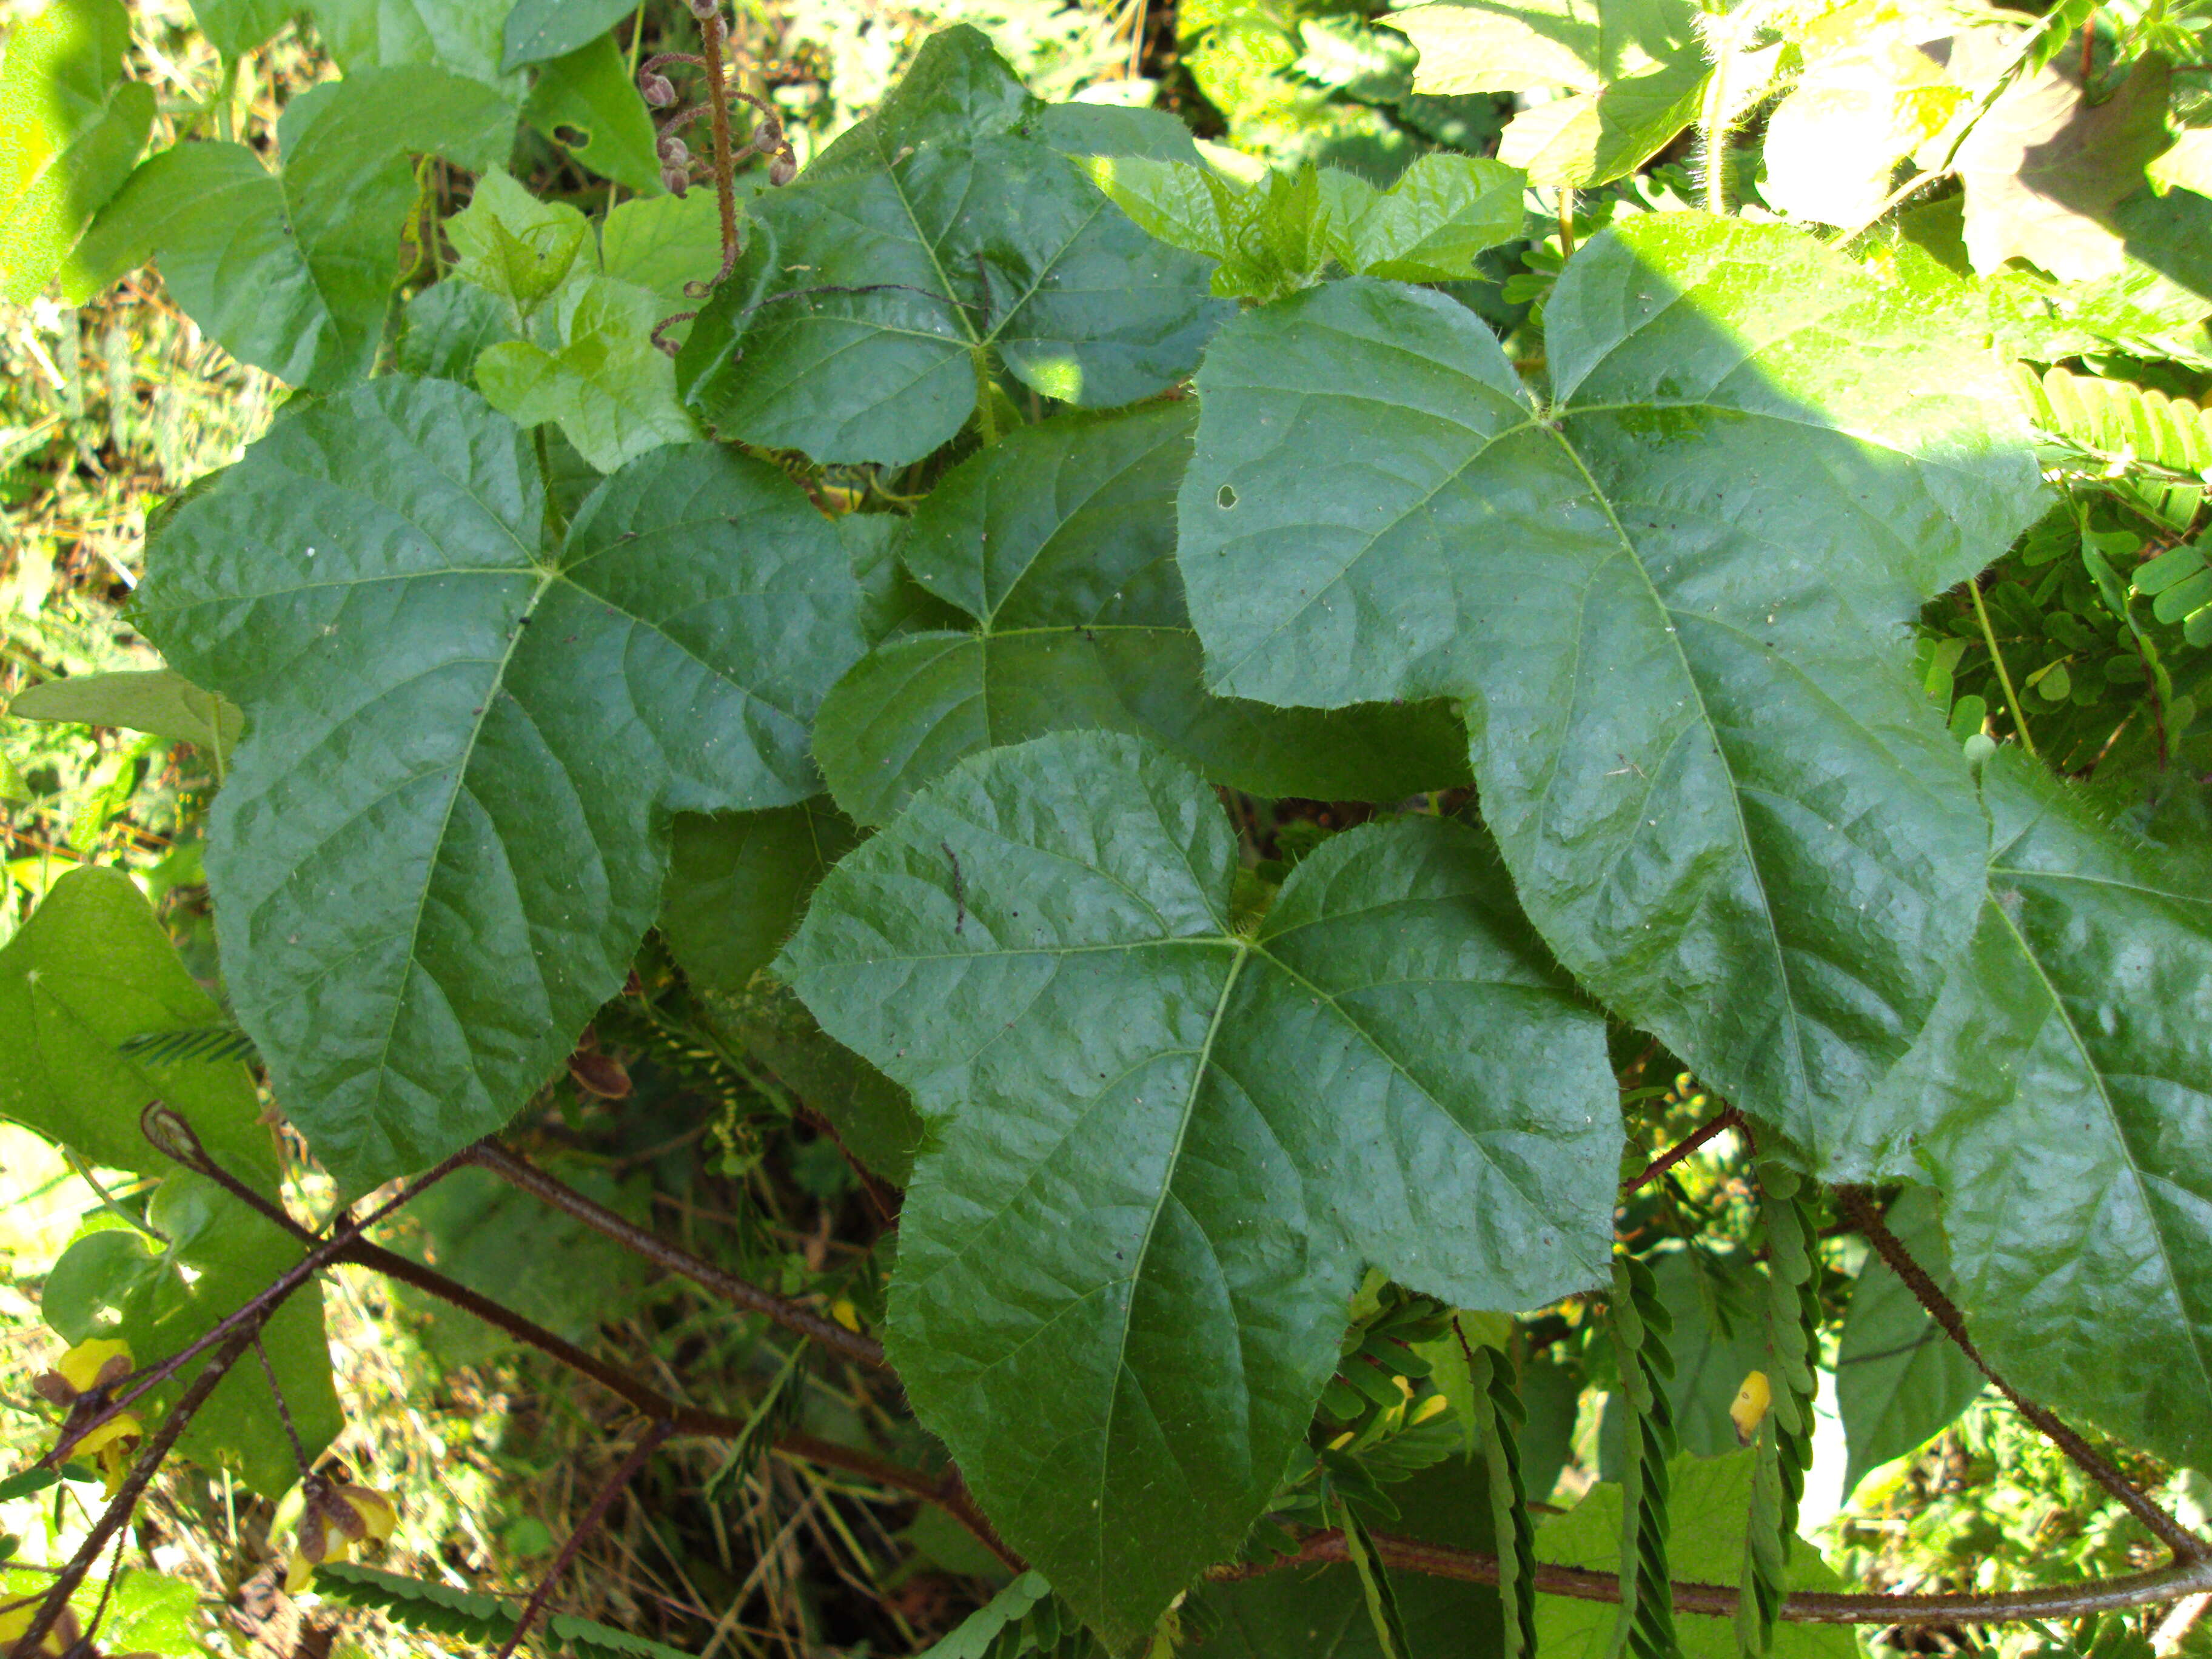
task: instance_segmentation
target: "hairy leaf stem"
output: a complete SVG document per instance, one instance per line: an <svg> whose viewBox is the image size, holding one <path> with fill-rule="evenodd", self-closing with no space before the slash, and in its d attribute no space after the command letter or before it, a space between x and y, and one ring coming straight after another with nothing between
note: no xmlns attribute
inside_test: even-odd
<svg viewBox="0 0 2212 1659"><path fill-rule="evenodd" d="M673 1425L664 1419L650 1425L627 1457L596 1496L569 1534L525 1605L508 1638L498 1652L497 1659L512 1659L544 1609L556 1585L573 1564L585 1540L601 1526L613 1504L671 1431Z"/></svg>
<svg viewBox="0 0 2212 1659"><path fill-rule="evenodd" d="M2021 1414L2174 1553L2177 1564L2212 1565L2212 1546L2173 1518L2053 1412L2027 1397L1993 1370L1969 1336L1960 1311L1885 1223L1863 1188L1841 1186L1835 1190L1845 1215L1965 1356Z"/></svg>
<svg viewBox="0 0 2212 1659"><path fill-rule="evenodd" d="M592 1200L495 1143L483 1141L459 1156L614 1239L647 1261L688 1279L726 1302L765 1316L860 1364L879 1370L886 1364L880 1344L796 1303L769 1292L684 1251Z"/></svg>
<svg viewBox="0 0 2212 1659"><path fill-rule="evenodd" d="M1673 1147L1652 1159L1638 1175L1621 1185L1624 1193L1632 1192L1661 1177L1725 1131L1741 1126L1744 1121L1741 1111L1730 1106Z"/></svg>

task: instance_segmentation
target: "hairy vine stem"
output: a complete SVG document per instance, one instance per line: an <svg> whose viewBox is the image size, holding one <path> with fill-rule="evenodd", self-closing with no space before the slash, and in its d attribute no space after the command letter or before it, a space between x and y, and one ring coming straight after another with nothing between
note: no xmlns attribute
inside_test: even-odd
<svg viewBox="0 0 2212 1659"><path fill-rule="evenodd" d="M2176 1563L2212 1564L2212 1545L2182 1525L2051 1411L2021 1394L1993 1370L1969 1335L1959 1309L1886 1224L1863 1188L1839 1187L1835 1190L1844 1213L1959 1349L2016 1410L2135 1516L2175 1554Z"/></svg>
<svg viewBox="0 0 2212 1659"><path fill-rule="evenodd" d="M1652 1159L1638 1175L1621 1185L1624 1194L1634 1191L1666 1174L1722 1133L1741 1126L1745 1121L1738 1109L1729 1107L1663 1153Z"/></svg>
<svg viewBox="0 0 2212 1659"><path fill-rule="evenodd" d="M511 1635L501 1649L496 1659L512 1659L546 1607L557 1583L574 1562L583 1544L603 1522L612 1506L672 1430L673 1425L664 1419L650 1425L577 1522L524 1607Z"/></svg>

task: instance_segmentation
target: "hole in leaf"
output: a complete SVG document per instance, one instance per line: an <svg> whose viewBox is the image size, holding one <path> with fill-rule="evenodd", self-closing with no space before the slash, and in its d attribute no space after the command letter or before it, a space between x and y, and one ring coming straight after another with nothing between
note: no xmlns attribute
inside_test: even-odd
<svg viewBox="0 0 2212 1659"><path fill-rule="evenodd" d="M557 142L571 149L581 149L590 143L592 136L589 131L564 124L556 126L553 135Z"/></svg>
<svg viewBox="0 0 2212 1659"><path fill-rule="evenodd" d="M1218 505L1224 510L1235 507L1238 502L1238 495L1232 487L1225 483L1220 487L1217 495Z"/></svg>

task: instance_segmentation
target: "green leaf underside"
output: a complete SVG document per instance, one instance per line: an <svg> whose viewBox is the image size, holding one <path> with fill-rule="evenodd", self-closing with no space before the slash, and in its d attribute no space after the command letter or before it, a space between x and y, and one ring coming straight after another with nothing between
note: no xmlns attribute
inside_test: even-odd
<svg viewBox="0 0 2212 1659"><path fill-rule="evenodd" d="M1975 1337L1999 1373L2029 1394L2179 1463L2212 1456L2212 876L2203 855L2159 849L2101 825L2087 803L2008 749L1984 769L1996 841L1979 924L1922 1042L1867 1109L1852 1165L1924 1181L1940 1190L1959 1299Z"/></svg>
<svg viewBox="0 0 2212 1659"><path fill-rule="evenodd" d="M183 1174L142 1134L140 1112L159 1098L188 1121L210 1157L249 1185L276 1196L280 1166L249 1075L237 1060L158 1062L121 1048L134 1036L207 1026L220 1012L182 965L148 902L122 871L91 866L66 873L0 954L0 1113L100 1166L161 1176L155 1220L172 1242L167 1258L108 1259L108 1270L76 1278L96 1289L87 1304L111 1302L123 1309L122 1333L143 1364L176 1351L228 1315L300 1259L299 1246L272 1224L203 1178ZM185 1454L234 1469L264 1496L279 1497L297 1478L264 1375L254 1366L228 1375L185 1433ZM325 1342L319 1294L295 1294L273 1318L264 1338L301 1437L313 1454L333 1437L340 1425ZM61 1280L75 1251L107 1235L94 1233L64 1255L54 1273ZM189 1285L175 1269L179 1262L194 1272Z"/></svg>
<svg viewBox="0 0 2212 1659"><path fill-rule="evenodd" d="M557 557L542 552L544 495L526 436L463 387L393 377L308 409L278 427L165 528L136 614L174 664L245 708L252 726L211 818L210 860L228 981L285 1106L341 1181L361 1187L425 1164L500 1126L558 1063L592 1010L618 987L658 904L666 857L666 812L782 805L818 792L805 740L819 696L860 651L860 595L842 539L789 481L767 465L701 445L658 450L605 482L583 505Z"/></svg>
<svg viewBox="0 0 2212 1659"><path fill-rule="evenodd" d="M1620 1128L1599 1029L1514 911L1507 878L1476 831L1427 818L1341 836L1302 862L1253 937L1227 926L1237 845L1212 792L1185 766L1126 736L1068 732L972 758L920 793L905 812L830 872L780 967L830 1030L911 1089L932 1128L905 1203L889 1341L922 1419L944 1437L998 1525L1111 1644L1127 1642L1205 1565L1236 1546L1273 1491L1335 1362L1346 1299L1366 1262L1464 1306L1534 1306L1602 1276Z"/></svg>
<svg viewBox="0 0 2212 1659"><path fill-rule="evenodd" d="M755 233L738 266L695 321L678 364L686 398L721 431L763 445L801 448L821 461L902 463L924 456L957 434L975 407L981 355L1045 396L1093 408L1126 404L1160 391L1189 372L1206 338L1230 312L1207 293L1209 262L1154 241L1103 198L1066 156L1020 132L1036 109L978 32L963 26L931 37L908 79L876 117L846 133L795 185L753 198ZM964 88L957 98L941 90L948 76Z"/></svg>
<svg viewBox="0 0 2212 1659"><path fill-rule="evenodd" d="M243 716L236 708L193 685L170 669L70 676L26 688L11 700L5 711L11 717L115 726L191 742L228 753L242 731Z"/></svg>
<svg viewBox="0 0 2212 1659"><path fill-rule="evenodd" d="M1935 340L1879 285L1796 232L1662 215L1593 240L1563 276L1547 314L1557 408L1540 411L1480 322L1442 298L1358 278L1245 316L1217 341L1199 378L1204 419L1180 503L1180 560L1215 690L1300 705L1443 695L1464 697L1481 801L1532 917L1568 967L1624 1017L1658 1035L1721 1090L1817 1146L1824 1115L1862 1097L1913 1040L1969 927L1988 834L1962 760L1904 670L1901 630L1923 597L1976 570L2039 512L2036 477L2008 387L1978 351Z"/></svg>
<svg viewBox="0 0 2212 1659"><path fill-rule="evenodd" d="M968 755L1059 730L1097 728L1147 737L1195 762L1212 778L1265 795L1385 800L1465 780L1464 738L1447 709L1286 710L1206 695L1175 562L1176 493L1189 455L1196 408L1182 402L1097 417L1067 416L1019 429L956 468L920 506L898 547L901 562L923 587L973 618L975 631L908 633L882 641L832 692L822 708L815 751L838 801L862 822L881 823L918 788Z"/></svg>
<svg viewBox="0 0 2212 1659"><path fill-rule="evenodd" d="M79 248L69 294L81 301L152 255L179 306L234 356L296 386L327 391L367 374L380 341L397 270L398 233L418 194L407 154L432 151L478 168L501 159L514 109L483 84L426 66L370 70L299 95L285 108L283 171L273 174L253 149L231 142L182 143L147 160L122 187Z"/></svg>
<svg viewBox="0 0 2212 1659"><path fill-rule="evenodd" d="M1756 1453L1741 1450L1717 1459L1684 1458L1669 1465L1669 1557L1675 1577L1686 1582L1731 1583L1740 1571ZM1605 1482L1593 1487L1567 1515L1548 1519L1536 1530L1538 1559L1548 1564L1611 1571L1619 1566L1622 1520L1621 1487ZM1613 1651L1617 1609L1610 1604L1540 1594L1538 1600L1539 1652L1550 1659L1606 1659ZM1785 1623L1778 1627L1772 1652L1778 1659L1852 1659L1859 1649L1849 1626ZM1733 1620L1676 1610L1674 1617L1684 1659L1735 1659L1739 1650ZM1791 1551L1788 1576L1790 1589L1809 1592L1838 1590L1845 1586L1808 1541Z"/></svg>
<svg viewBox="0 0 2212 1659"><path fill-rule="evenodd" d="M1875 1255L1869 1254L1852 1294L1835 1367L1837 1403L1846 1436L1849 1459L1844 1489L1846 1498L1870 1470L1917 1449L1960 1415L1986 1385L1983 1375L1936 1323L1906 1285ZM1912 1257L1948 1294L1957 1295L1935 1196L1926 1188L1911 1188L1890 1206L1883 1219Z"/></svg>

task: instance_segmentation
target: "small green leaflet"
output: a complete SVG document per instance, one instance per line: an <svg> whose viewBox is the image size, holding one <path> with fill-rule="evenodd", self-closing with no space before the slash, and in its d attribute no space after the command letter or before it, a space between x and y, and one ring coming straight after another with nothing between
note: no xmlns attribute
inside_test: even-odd
<svg viewBox="0 0 2212 1659"><path fill-rule="evenodd" d="M888 1344L923 1422L944 1438L1004 1535L1113 1646L1133 1639L1200 1568L1234 1548L1267 1503L1336 1364L1347 1299L1370 1261L1406 1285L1474 1307L1535 1306L1603 1276L1620 1131L1599 1021L1550 963L1516 910L1506 875L1479 831L1430 817L1367 827L1334 838L1300 863L1253 934L1229 925L1237 849L1223 810L1198 774L1130 737L1060 733L964 761L830 872L779 968L833 1035L909 1087L931 1127L904 1206Z"/></svg>
<svg viewBox="0 0 2212 1659"><path fill-rule="evenodd" d="M1059 730L1094 728L1141 734L1193 760L1212 778L1260 794L1388 800L1464 779L1463 735L1442 706L1294 711L1206 694L1174 558L1176 492L1188 459L1197 410L1184 401L1094 416L1073 412L1018 429L955 468L917 508L896 548L901 564L926 590L974 620L972 631L928 629L885 638L833 689L820 714L815 751L838 802L862 823L881 823L918 788L969 754Z"/></svg>
<svg viewBox="0 0 2212 1659"><path fill-rule="evenodd" d="M1594 239L1566 268L1547 312L1552 406L1522 386L1491 333L1462 307L1411 289L1356 277L1244 315L1213 343L1201 374L1199 447L1181 494L1179 559L1215 691L1325 708L1388 697L1464 696L1481 803L1533 920L1577 976L1624 1018L1657 1035L1717 1087L1815 1146L1918 1035L1978 902L1987 830L1965 763L1909 673L1901 631L1924 597L1981 568L2042 511L2039 488L2012 388L1978 347L1929 335L1911 300L1786 228L1654 215Z"/></svg>
<svg viewBox="0 0 2212 1659"><path fill-rule="evenodd" d="M130 46L130 15L121 0L52 0L45 8L15 21L0 67L0 302L27 304L62 267L94 215L123 183L149 131L156 105L152 86L120 79L121 60Z"/></svg>
<svg viewBox="0 0 2212 1659"><path fill-rule="evenodd" d="M503 1642L514 1632L518 1608L492 1595L471 1592L351 1563L327 1563L317 1569L318 1590L346 1605L379 1609L398 1626L483 1645ZM583 1659L687 1659L680 1650L607 1625L568 1614L552 1613L543 1626L550 1649Z"/></svg>
<svg viewBox="0 0 2212 1659"><path fill-rule="evenodd" d="M2008 747L1984 767L1984 793L1996 830L1979 924L1918 1047L1884 1084L1832 1168L1909 1176L1941 1190L1959 1299L1974 1337L1999 1373L2029 1394L2179 1463L2212 1456L2212 1164L2200 1127L2212 1110L2212 869L2203 856L2139 842L2101 823L2088 802ZM2044 1201L2018 1202L2030 1185Z"/></svg>
<svg viewBox="0 0 2212 1659"><path fill-rule="evenodd" d="M204 1030L219 1012L186 971L145 899L122 871L88 866L65 873L0 954L0 1113L100 1166L158 1176L155 1224L171 1243L162 1255L118 1258L105 1232L82 1238L54 1268L55 1280L83 1284L82 1305L116 1304L137 1360L147 1364L193 1340L299 1261L300 1247L283 1231L203 1177L182 1173L142 1134L141 1111L157 1098L182 1115L217 1163L267 1196L278 1194L279 1163L251 1079L236 1059L167 1058L131 1042L148 1033ZM233 1469L272 1499L296 1480L293 1455L258 1365L233 1370L185 1433L186 1455ZM272 1319L264 1338L301 1436L313 1453L340 1427L318 1295L312 1287L293 1297ZM72 1259L89 1247L100 1264Z"/></svg>
<svg viewBox="0 0 2212 1659"><path fill-rule="evenodd" d="M461 386L394 376L314 405L285 421L169 521L154 544L136 617L184 672L237 701L252 724L212 817L209 859L228 982L287 1109L340 1180L357 1188L427 1164L500 1126L560 1062L590 1012L620 985L661 896L669 813L787 805L819 793L805 743L821 694L862 649L860 595L844 540L785 477L763 464L702 445L659 449L597 486L556 551L549 550L543 489L527 436Z"/></svg>
<svg viewBox="0 0 2212 1659"><path fill-rule="evenodd" d="M694 322L678 367L685 398L720 432L771 447L799 447L821 461L899 464L922 457L959 432L996 363L1043 396L1089 407L1120 405L1156 393L1188 373L1227 307L1207 296L1206 262L1151 239L1090 186L1069 159L1024 135L1039 109L978 31L963 25L933 36L884 108L830 146L794 185L755 196L747 252Z"/></svg>

